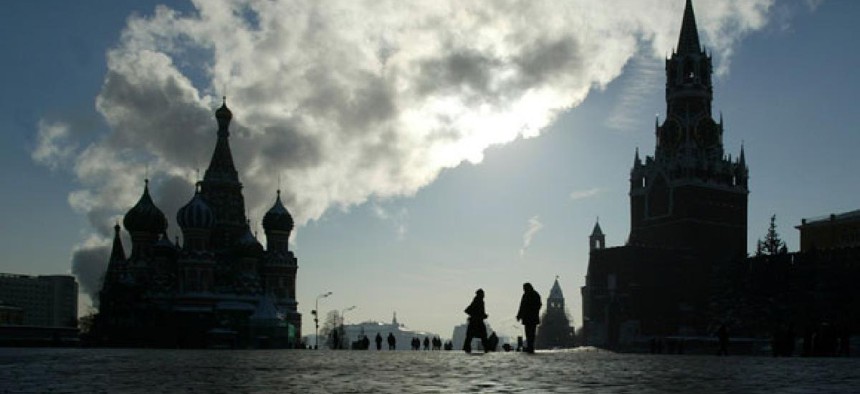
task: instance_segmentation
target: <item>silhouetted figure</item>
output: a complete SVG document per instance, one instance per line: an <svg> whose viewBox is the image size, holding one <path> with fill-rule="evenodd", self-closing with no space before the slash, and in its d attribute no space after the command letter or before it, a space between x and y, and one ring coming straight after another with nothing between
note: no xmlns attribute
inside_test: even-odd
<svg viewBox="0 0 860 394"><path fill-rule="evenodd" d="M489 316L485 313L484 298L484 290L478 289L471 303L464 311L469 316L465 341L463 345L463 350L471 354L471 343L473 338L480 338L485 349L488 348L486 327L483 321Z"/></svg>
<svg viewBox="0 0 860 394"><path fill-rule="evenodd" d="M380 351L381 349L382 341L382 337L380 333L377 333L376 337L375 338L375 342L377 350Z"/></svg>
<svg viewBox="0 0 860 394"><path fill-rule="evenodd" d="M510 344L506 343L502 346L502 347L505 352L510 352L512 350L512 346Z"/></svg>
<svg viewBox="0 0 860 394"><path fill-rule="evenodd" d="M444 350L449 351L450 351L453 349L453 345L452 341L447 341L444 345Z"/></svg>
<svg viewBox="0 0 860 394"><path fill-rule="evenodd" d="M426 351L430 350L430 342L429 335L427 338L426 336L423 342L424 350Z"/></svg>
<svg viewBox="0 0 860 394"><path fill-rule="evenodd" d="M364 335L361 341L361 344L362 350L368 350L370 345L370 341L368 337L365 335Z"/></svg>
<svg viewBox="0 0 860 394"><path fill-rule="evenodd" d="M484 350L489 352L490 351L494 352L497 351L499 339L495 332L492 332L488 338L488 347Z"/></svg>
<svg viewBox="0 0 860 394"><path fill-rule="evenodd" d="M442 344L441 338L435 337L432 339L432 350L441 350Z"/></svg>
<svg viewBox="0 0 860 394"><path fill-rule="evenodd" d="M718 330L717 335L719 342L719 348L718 355L728 355L729 336L727 328L724 323Z"/></svg>
<svg viewBox="0 0 860 394"><path fill-rule="evenodd" d="M337 328L336 330L332 330L332 348L336 350L340 348L340 341Z"/></svg>
<svg viewBox="0 0 860 394"><path fill-rule="evenodd" d="M417 337L413 337L413 338L411 341L411 349L415 351L420 350L421 342L419 338Z"/></svg>
<svg viewBox="0 0 860 394"><path fill-rule="evenodd" d="M396 339L393 335L392 333L389 333L387 337L388 349L391 351L396 350Z"/></svg>
<svg viewBox="0 0 860 394"><path fill-rule="evenodd" d="M539 314L542 304L540 296L534 289L530 283L523 283L523 293L518 312L516 317L518 321L521 321L525 328L526 344L525 352L534 353L535 349L535 334L537 325L540 323Z"/></svg>

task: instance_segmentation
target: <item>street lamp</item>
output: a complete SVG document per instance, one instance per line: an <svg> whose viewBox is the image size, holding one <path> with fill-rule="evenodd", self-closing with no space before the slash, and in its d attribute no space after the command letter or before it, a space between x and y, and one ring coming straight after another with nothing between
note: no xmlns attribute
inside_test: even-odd
<svg viewBox="0 0 860 394"><path fill-rule="evenodd" d="M342 310L340 315L341 319L341 330L342 334L340 340L342 341L345 339L347 339L347 344L349 344L349 339L344 337L346 337L345 327L345 313L349 311L353 310L357 307L353 305L353 306L346 308Z"/></svg>
<svg viewBox="0 0 860 394"><path fill-rule="evenodd" d="M325 298L333 294L330 291L323 294L321 294L316 297L315 306L316 309L311 312L314 316L315 328L315 344L314 349L318 349L318 313L319 315L318 303L320 298Z"/></svg>

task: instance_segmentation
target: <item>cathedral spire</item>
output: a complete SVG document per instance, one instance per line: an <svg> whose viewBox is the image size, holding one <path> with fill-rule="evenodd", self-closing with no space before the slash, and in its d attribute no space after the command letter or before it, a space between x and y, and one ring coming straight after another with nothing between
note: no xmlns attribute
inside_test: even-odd
<svg viewBox="0 0 860 394"><path fill-rule="evenodd" d="M698 54L702 51L700 44L696 21L693 9L692 0L687 0L686 3L683 19L680 35L676 50L678 54Z"/></svg>
<svg viewBox="0 0 860 394"><path fill-rule="evenodd" d="M216 118L218 123L217 142L209 166L206 171L204 177L204 181L222 181L238 183L238 174L235 168L229 143L229 125L232 119L232 113L226 105L226 97L223 97L222 106L216 110Z"/></svg>
<svg viewBox="0 0 860 394"><path fill-rule="evenodd" d="M213 228L210 241L228 245L238 241L243 236L247 226L244 199L238 173L235 167L229 143L229 125L233 117L232 113L226 104L226 98L223 98L222 106L215 111L215 116L218 123L217 142L209 165L200 184L200 194L215 214L215 227Z"/></svg>
<svg viewBox="0 0 860 394"><path fill-rule="evenodd" d="M120 226L118 222L114 225L115 234L111 252L109 262L124 261L126 257L120 235Z"/></svg>

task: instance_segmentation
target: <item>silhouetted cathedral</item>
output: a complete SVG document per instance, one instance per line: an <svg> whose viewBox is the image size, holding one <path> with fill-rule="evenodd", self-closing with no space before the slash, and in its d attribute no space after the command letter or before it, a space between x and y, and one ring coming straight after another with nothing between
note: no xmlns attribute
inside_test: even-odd
<svg viewBox="0 0 860 394"><path fill-rule="evenodd" d="M546 302L545 311L541 319L538 329L535 341L537 349L572 348L576 346L575 339L575 333L565 307L565 300L557 278L556 278Z"/></svg>
<svg viewBox="0 0 860 394"><path fill-rule="evenodd" d="M641 159L637 148L630 174L631 231L626 246L606 248L602 228L596 225L590 240L590 256L586 284L582 289L584 330L587 344L612 347L649 336L684 335L703 335L711 322L708 316L708 301L712 294L712 272L731 260L746 256L748 176L743 147L735 160L725 154L723 144L723 122L714 120L712 114L712 60L700 45L692 3L687 0L677 48L665 62L667 118L660 124L655 124L656 143L654 155Z"/></svg>
<svg viewBox="0 0 860 394"><path fill-rule="evenodd" d="M172 242L166 235L167 219L151 198L146 180L140 201L124 216L123 225L131 237L131 253L127 258L120 237L120 225L116 225L112 251L100 296L100 310L95 323L95 340L104 345L190 347L291 347L300 338L301 316L297 311L296 286L297 259L289 249L289 237L294 225L292 217L282 203L278 189L274 204L262 219L268 246L264 249L251 231L245 212L244 196L229 146L229 125L233 116L225 103L215 112L218 125L216 146L203 180L198 183L189 202L177 212L176 219L183 235L182 245Z"/></svg>

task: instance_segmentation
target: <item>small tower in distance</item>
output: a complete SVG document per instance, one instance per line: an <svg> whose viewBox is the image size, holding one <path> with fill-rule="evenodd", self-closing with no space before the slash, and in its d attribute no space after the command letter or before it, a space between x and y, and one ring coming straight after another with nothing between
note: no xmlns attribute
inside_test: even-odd
<svg viewBox="0 0 860 394"><path fill-rule="evenodd" d="M605 242L605 235L602 230L599 224L599 219L598 219L593 229L592 233L589 237L590 251L604 249L606 245Z"/></svg>
<svg viewBox="0 0 860 394"><path fill-rule="evenodd" d="M542 316L536 337L536 348L541 349L566 348L571 348L575 347L575 332L571 320L568 316L565 306L565 301L564 296L558 281L558 276L557 276L546 300L545 311Z"/></svg>

